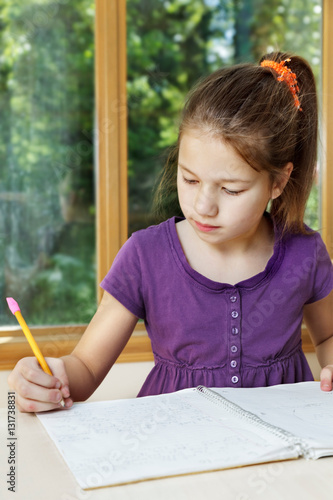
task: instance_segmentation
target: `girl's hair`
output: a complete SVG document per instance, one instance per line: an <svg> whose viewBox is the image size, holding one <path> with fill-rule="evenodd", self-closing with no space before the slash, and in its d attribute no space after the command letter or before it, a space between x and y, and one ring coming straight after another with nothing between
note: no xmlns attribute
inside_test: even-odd
<svg viewBox="0 0 333 500"><path fill-rule="evenodd" d="M181 213L176 196L177 161L181 136L187 131L196 130L219 139L232 146L237 153L256 171L265 170L269 172L271 180L278 180L283 174L283 167L289 162L293 162L293 169L290 178L281 195L271 202L270 212L274 221L285 231L307 233L303 221L306 202L310 192L316 170L318 115L316 89L314 75L309 65L303 58L286 53L276 52L265 55L261 60L269 60L280 62L290 59L286 65L296 76L299 89L298 94L300 109L295 105L294 97L287 83L279 81L277 72L270 67L251 64L242 64L218 70L200 81L188 95L181 117L178 142L171 152L155 195L154 203L159 215L163 217L163 206L173 204L173 216Z"/></svg>

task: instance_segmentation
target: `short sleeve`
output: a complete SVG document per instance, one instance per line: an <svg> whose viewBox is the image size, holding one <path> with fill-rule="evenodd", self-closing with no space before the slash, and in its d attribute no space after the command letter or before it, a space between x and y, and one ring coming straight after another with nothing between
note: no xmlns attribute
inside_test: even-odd
<svg viewBox="0 0 333 500"><path fill-rule="evenodd" d="M315 261L313 286L312 295L310 299L306 302L307 304L315 302L324 298L332 291L333 287L333 265L325 245L319 233L317 233L316 238Z"/></svg>
<svg viewBox="0 0 333 500"><path fill-rule="evenodd" d="M142 276L139 256L135 244L135 237L131 236L119 251L109 271L101 283L100 286L114 297L131 312L136 316L143 319L145 318L145 310L142 291Z"/></svg>

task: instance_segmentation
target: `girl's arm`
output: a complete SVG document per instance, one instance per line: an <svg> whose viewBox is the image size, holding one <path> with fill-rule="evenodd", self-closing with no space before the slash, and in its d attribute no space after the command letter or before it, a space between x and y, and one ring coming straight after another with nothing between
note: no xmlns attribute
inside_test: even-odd
<svg viewBox="0 0 333 500"><path fill-rule="evenodd" d="M134 315L112 296L105 291L97 311L79 342L71 354L62 358L64 362L69 381L71 398L76 401L81 401L87 399L97 388L112 367L128 341L138 320Z"/></svg>
<svg viewBox="0 0 333 500"><path fill-rule="evenodd" d="M9 386L16 391L17 406L21 411L32 412L46 411L60 407L60 401L63 396L67 409L71 406L73 401L87 399L95 390L107 374L126 344L136 324L138 319L112 296L105 291L96 313L76 347L70 355L59 359L51 358L46 359L54 376L50 376L43 371L35 358L24 358L18 362L8 379Z"/></svg>
<svg viewBox="0 0 333 500"><path fill-rule="evenodd" d="M304 307L304 319L309 331L313 344L314 344L318 360L322 368L320 376L321 385L321 389L327 391L332 390L333 372L333 290L327 297Z"/></svg>

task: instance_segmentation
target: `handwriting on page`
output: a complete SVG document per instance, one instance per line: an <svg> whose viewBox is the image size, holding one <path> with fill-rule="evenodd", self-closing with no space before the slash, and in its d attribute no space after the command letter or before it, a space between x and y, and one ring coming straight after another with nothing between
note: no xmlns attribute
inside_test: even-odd
<svg viewBox="0 0 333 500"><path fill-rule="evenodd" d="M249 411L255 413L264 420L276 426L281 427L297 436L310 440L314 443L327 443L327 446L333 447L333 392L324 392L320 390L319 383L312 382L297 384L290 384L261 388L250 389L242 388L232 392L229 388L214 389L218 393L237 404L240 404Z"/></svg>
<svg viewBox="0 0 333 500"><path fill-rule="evenodd" d="M212 405L207 413L205 409L206 402L192 390L156 398L153 397L75 405L69 412L52 412L38 416L80 484L84 488L131 481L149 477L154 477L227 467L255 462L258 457L267 456L269 461L270 453L280 451L283 459L285 445L279 439L247 426L246 421L242 422L235 428L233 416Z"/></svg>

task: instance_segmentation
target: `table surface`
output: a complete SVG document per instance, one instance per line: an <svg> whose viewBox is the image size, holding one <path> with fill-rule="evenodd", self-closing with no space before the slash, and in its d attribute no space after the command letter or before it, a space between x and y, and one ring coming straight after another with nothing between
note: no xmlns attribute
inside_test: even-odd
<svg viewBox="0 0 333 500"><path fill-rule="evenodd" d="M159 479L119 486L86 491L80 489L70 471L35 415L16 413L16 431L17 439L15 447L16 468L15 473L15 494L7 490L8 486L6 476L9 471L7 440L7 397L8 391L7 380L8 372L0 372L0 485L1 499L29 500L104 500L108 499L117 500L171 500L199 500L207 498L211 500L219 499L228 500L287 500L291 499L314 500L328 500L333 498L333 483L332 479L333 457L319 459L314 461L301 459L238 468L228 470ZM93 401L135 397L153 363L120 363L115 365L103 383L88 401Z"/></svg>

